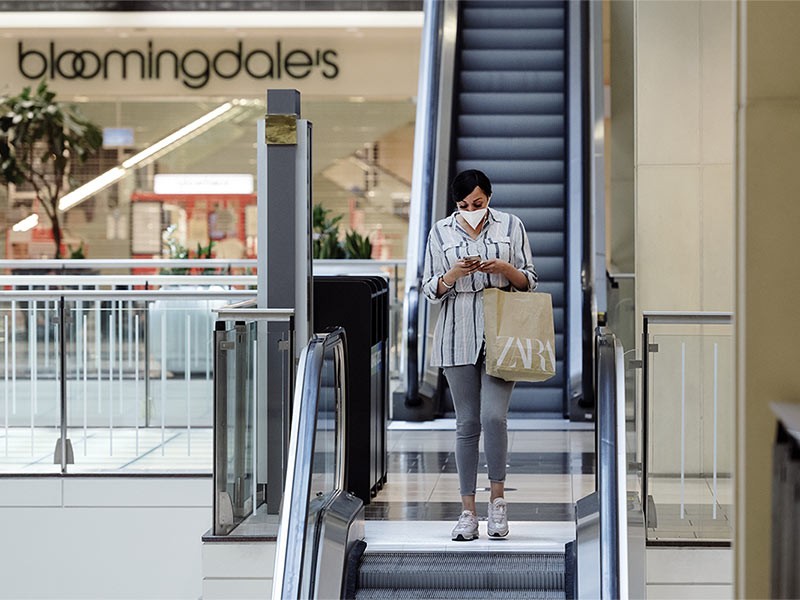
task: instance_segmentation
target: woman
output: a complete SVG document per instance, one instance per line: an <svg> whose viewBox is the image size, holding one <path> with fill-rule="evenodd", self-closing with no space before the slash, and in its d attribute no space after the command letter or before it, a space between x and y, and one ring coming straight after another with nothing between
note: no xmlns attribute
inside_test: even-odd
<svg viewBox="0 0 800 600"><path fill-rule="evenodd" d="M438 316L431 353L431 366L443 368L452 394L456 415L456 457L463 511L452 533L452 540L467 541L478 538L478 524L475 497L481 428L485 431L484 444L491 490L486 530L490 538L508 536L508 526L504 493L507 452L507 414L514 383L487 375L485 369L483 304L482 289L492 287L529 292L536 288L537 280L526 230L518 217L488 207L492 192L491 183L483 171L467 170L458 174L451 184L450 195L458 210L435 224L428 238L425 260L423 290L430 302L443 304Z"/></svg>

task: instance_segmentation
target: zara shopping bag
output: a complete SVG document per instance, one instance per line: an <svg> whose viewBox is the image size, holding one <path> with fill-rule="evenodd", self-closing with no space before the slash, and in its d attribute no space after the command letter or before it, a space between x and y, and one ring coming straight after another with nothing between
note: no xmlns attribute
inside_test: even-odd
<svg viewBox="0 0 800 600"><path fill-rule="evenodd" d="M509 381L523 381L534 382L546 380L554 376L556 371L555 340L551 294L524 292L507 292L494 288L487 288L483 292L486 350L486 372L490 375Z"/></svg>

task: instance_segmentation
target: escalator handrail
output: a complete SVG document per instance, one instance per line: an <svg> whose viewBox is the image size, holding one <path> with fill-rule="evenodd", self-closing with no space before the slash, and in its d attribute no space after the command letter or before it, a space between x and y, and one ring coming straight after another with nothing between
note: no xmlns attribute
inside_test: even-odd
<svg viewBox="0 0 800 600"><path fill-rule="evenodd" d="M597 446L598 489L600 513L600 592L603 599L626 599L628 595L627 522L627 468L625 428L625 384L623 350L621 344L612 332L604 330L599 332L596 339L597 361Z"/></svg>
<svg viewBox="0 0 800 600"><path fill-rule="evenodd" d="M340 387L346 392L345 370L347 351L345 331L339 327L324 335L317 334L302 351L298 364L293 404L290 439L287 457L286 479L281 509L273 582L272 599L300 598L304 543L306 536L307 518L317 423L324 359L327 352L333 348L336 358ZM344 450L346 437L345 420L347 394L341 393L341 404L337 407L335 489L341 489L344 484Z"/></svg>
<svg viewBox="0 0 800 600"><path fill-rule="evenodd" d="M412 174L411 197L409 211L409 235L407 249L407 266L404 308L404 330L407 334L406 341L406 376L409 383L413 377L417 380L406 387L406 406L419 406L418 381L420 374L418 356L420 337L418 333L419 325L419 285L424 265L425 248L431 224L432 207L436 169L436 135L439 116L438 111L439 94L438 89L441 50L443 3L439 0L424 0L424 20L421 48Z"/></svg>
<svg viewBox="0 0 800 600"><path fill-rule="evenodd" d="M420 404L419 393L419 362L418 345L419 323L419 287L413 286L406 291L405 298L405 302L408 313L408 326L406 330L407 353L406 370L406 406L417 406Z"/></svg>

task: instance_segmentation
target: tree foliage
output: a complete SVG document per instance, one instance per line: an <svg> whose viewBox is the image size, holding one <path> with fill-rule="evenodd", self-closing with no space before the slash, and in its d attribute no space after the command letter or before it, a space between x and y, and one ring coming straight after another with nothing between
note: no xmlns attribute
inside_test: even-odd
<svg viewBox="0 0 800 600"><path fill-rule="evenodd" d="M62 234L58 204L61 197L72 185L71 168L76 162L81 163L99 149L102 143L102 134L99 128L83 116L75 106L56 101L54 94L43 80L33 92L31 87L25 87L18 96L0 96L0 181L17 185L27 183L31 185L40 204L44 209L52 224L57 257L61 256L60 250Z"/></svg>

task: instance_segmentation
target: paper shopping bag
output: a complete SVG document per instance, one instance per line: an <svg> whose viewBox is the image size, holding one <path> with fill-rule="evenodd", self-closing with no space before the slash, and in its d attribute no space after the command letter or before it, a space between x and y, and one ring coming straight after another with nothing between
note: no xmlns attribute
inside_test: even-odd
<svg viewBox="0 0 800 600"><path fill-rule="evenodd" d="M493 287L483 290L486 354L486 373L510 381L523 381L534 382L547 380L556 374L555 341L552 301L549 293L505 292Z"/></svg>

